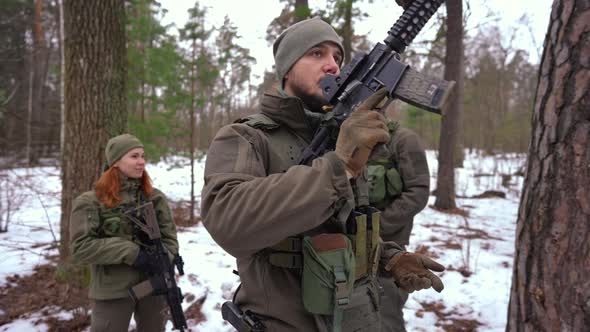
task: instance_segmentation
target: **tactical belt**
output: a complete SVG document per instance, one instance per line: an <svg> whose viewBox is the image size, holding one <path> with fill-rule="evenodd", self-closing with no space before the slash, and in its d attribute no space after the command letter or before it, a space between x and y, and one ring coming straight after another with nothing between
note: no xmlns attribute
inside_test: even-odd
<svg viewBox="0 0 590 332"><path fill-rule="evenodd" d="M347 234L352 241L355 254L356 266L355 280L361 279L370 275L374 277L377 271L379 247L379 231L380 213L377 209L369 208L364 213L355 212L354 220L355 218L354 228ZM271 265L278 267L292 269L303 269L302 237L289 237L266 249L265 252Z"/></svg>

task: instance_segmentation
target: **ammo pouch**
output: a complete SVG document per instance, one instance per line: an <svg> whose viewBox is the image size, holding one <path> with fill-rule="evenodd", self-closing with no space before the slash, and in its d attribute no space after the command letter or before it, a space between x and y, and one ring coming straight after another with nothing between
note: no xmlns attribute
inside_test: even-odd
<svg viewBox="0 0 590 332"><path fill-rule="evenodd" d="M403 183L400 175L396 168L390 163L383 163L375 162L369 164L367 167L369 190L369 201L371 205L381 209L391 202L394 198L400 195L403 187Z"/></svg>
<svg viewBox="0 0 590 332"><path fill-rule="evenodd" d="M311 237L307 236L303 238L302 298L305 309L310 313L324 315L333 315L333 321L334 331L341 331L342 310L350 302L355 279L355 256L351 242L345 234L329 234L325 233Z"/></svg>
<svg viewBox="0 0 590 332"><path fill-rule="evenodd" d="M104 211L99 212L99 223L96 229L97 234L101 238L116 237L120 237L129 240L133 240L133 227L124 216L120 208L115 208Z"/></svg>
<svg viewBox="0 0 590 332"><path fill-rule="evenodd" d="M367 181L369 185L369 202L371 206L382 209L392 202L392 200L402 193L403 185L402 179L397 169L397 153L390 150L388 157L380 160L370 160L367 164L367 173L368 177ZM393 143L399 124L394 121L389 121L387 125L391 140L387 143L389 151L390 145L395 146Z"/></svg>

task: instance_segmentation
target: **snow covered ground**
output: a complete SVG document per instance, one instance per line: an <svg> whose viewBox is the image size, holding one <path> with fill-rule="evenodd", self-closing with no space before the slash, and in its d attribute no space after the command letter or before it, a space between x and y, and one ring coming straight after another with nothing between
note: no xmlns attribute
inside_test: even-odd
<svg viewBox="0 0 590 332"><path fill-rule="evenodd" d="M443 214L430 207L435 201L432 195L428 207L416 217L408 251L425 251L448 268L441 276L446 288L440 294L430 290L412 293L406 305L405 316L408 331L443 331L444 325L469 326L478 331L505 331L513 259L515 227L522 177L501 178L500 174L513 174L524 164L524 156L509 156L483 157L476 154L468 154L463 168L456 171L456 187L459 207L468 212L468 216ZM0 171L0 191L6 194L6 178L10 177L13 190L9 196L13 202L20 203L14 212L7 233L0 233L0 285L6 285L8 276L15 274L24 275L31 274L35 266L46 263L45 254L58 254L54 242L59 238L60 200L59 168L51 167ZM231 273L236 261L216 245L201 224L195 227L183 229L179 234L181 253L185 262L185 275L179 279L179 285L189 300L182 305L185 309L195 301L206 296L202 308L206 320L195 326L188 321L192 331L233 331L231 327L221 320L220 305L230 297L238 282L238 277ZM186 160L178 158L147 166L156 186L174 200L187 200L190 194L190 169ZM48 326L32 324L40 313L13 321L0 327L0 331L46 331ZM507 193L506 198L470 198L487 190L498 190ZM429 150L428 158L432 176L432 188L435 187L437 166L435 153ZM202 186L203 162L197 166L197 192ZM57 312L64 319L72 314L67 312Z"/></svg>

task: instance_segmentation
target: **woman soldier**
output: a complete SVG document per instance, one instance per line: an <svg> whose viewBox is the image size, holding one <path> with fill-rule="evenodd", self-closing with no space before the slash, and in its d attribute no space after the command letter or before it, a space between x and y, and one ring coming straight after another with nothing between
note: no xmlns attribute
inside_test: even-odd
<svg viewBox="0 0 590 332"><path fill-rule="evenodd" d="M89 297L94 301L91 319L91 331L127 331L133 313L139 331L163 331L166 319L165 312L165 299L161 296L148 296L136 302L128 295L128 289L146 279L149 274L157 271L154 254L150 251L149 240L145 234L135 226L125 213L149 201L153 203L164 246L172 260L178 252L178 245L175 227L166 198L163 193L152 187L150 178L145 170L145 164L143 144L134 136L125 133L109 140L105 150L106 160L105 171L95 185L94 190L82 194L74 200L70 222L72 256L75 263L91 265L91 275Z"/></svg>

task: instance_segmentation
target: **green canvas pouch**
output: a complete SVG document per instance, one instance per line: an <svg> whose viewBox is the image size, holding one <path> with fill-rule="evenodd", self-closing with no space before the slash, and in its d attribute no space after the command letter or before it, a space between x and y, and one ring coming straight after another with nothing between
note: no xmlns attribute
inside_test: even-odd
<svg viewBox="0 0 590 332"><path fill-rule="evenodd" d="M121 213L119 209L114 209L110 210L104 211L100 213L100 222L98 228L98 232L101 237L119 237L127 239L132 241L132 227L130 223L124 218L122 218Z"/></svg>
<svg viewBox="0 0 590 332"><path fill-rule="evenodd" d="M391 197L397 197L402 193L403 185L402 179L398 171L394 168L389 168L385 173L386 185L387 195Z"/></svg>
<svg viewBox="0 0 590 332"><path fill-rule="evenodd" d="M355 258L350 239L345 234L322 234L311 237L306 236L303 240L302 296L305 309L309 312L315 314L338 316L344 306L349 303L355 279Z"/></svg>
<svg viewBox="0 0 590 332"><path fill-rule="evenodd" d="M373 164L367 166L367 170L369 189L369 202L373 205L382 202L385 198L387 193L386 178L386 170L384 166L379 164Z"/></svg>

